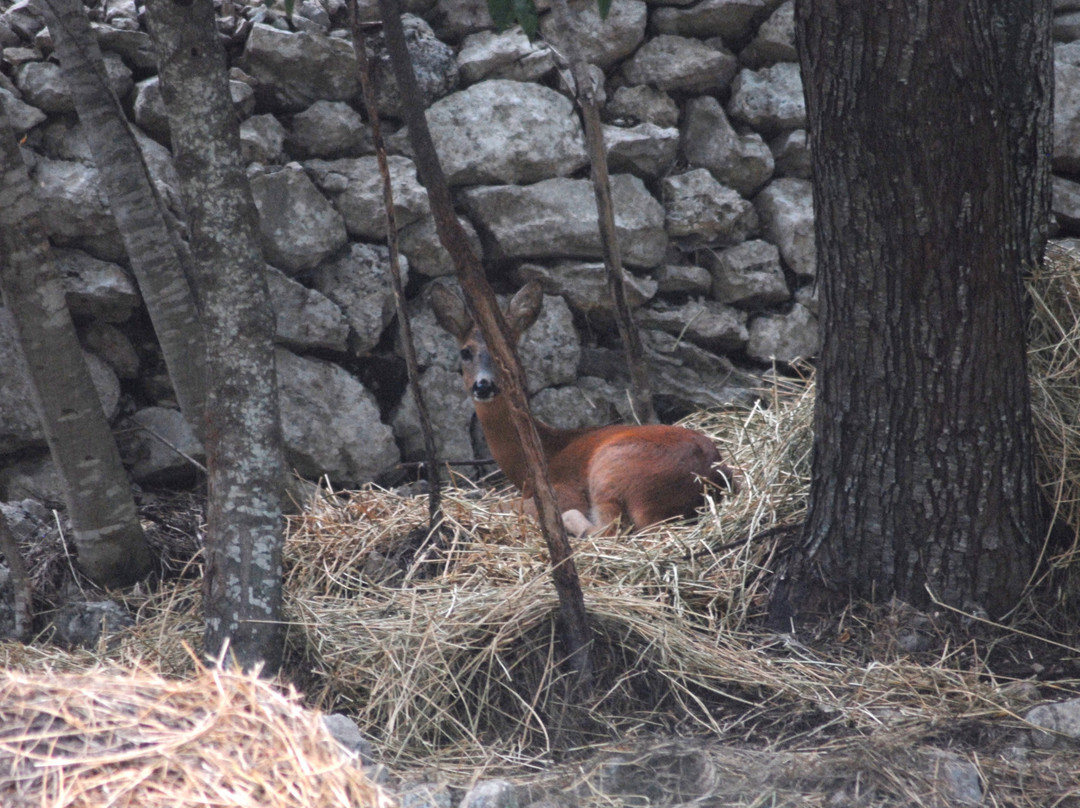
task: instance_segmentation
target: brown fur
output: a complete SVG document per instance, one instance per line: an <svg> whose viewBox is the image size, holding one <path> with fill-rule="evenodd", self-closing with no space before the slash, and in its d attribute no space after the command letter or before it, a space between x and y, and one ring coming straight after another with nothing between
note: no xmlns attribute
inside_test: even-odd
<svg viewBox="0 0 1080 808"><path fill-rule="evenodd" d="M621 524L639 529L673 517L690 518L702 503L704 484L737 490L731 470L723 465L714 443L703 434L681 427L658 425L616 425L579 429L557 429L537 420L536 426L549 467L549 475L568 529L577 533L614 529ZM527 462L510 420L508 406L500 391L483 401L474 397L475 409L493 458L510 481L522 491L528 509L531 505ZM431 296L438 323L456 337L463 352L463 375L467 391L473 396L478 375L489 360L483 340L457 295L442 286L435 286ZM507 306L506 317L516 339L536 321L543 299L538 285L530 284L518 292Z"/></svg>

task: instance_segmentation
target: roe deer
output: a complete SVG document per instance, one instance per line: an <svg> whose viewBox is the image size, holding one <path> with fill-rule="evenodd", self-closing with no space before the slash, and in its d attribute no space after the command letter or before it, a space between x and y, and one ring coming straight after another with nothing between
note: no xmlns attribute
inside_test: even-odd
<svg viewBox="0 0 1080 808"><path fill-rule="evenodd" d="M714 444L707 436L686 428L663 425L614 425L575 429L558 429L536 420L536 426L549 469L549 475L567 531L577 536L617 530L620 524L638 529L675 517L691 518L703 501L703 490L706 485L738 491L731 470L724 465ZM529 490L527 462L511 420L490 353L460 297L442 284L432 286L431 299L438 324L457 339L461 354L463 378L495 462L511 482L524 494L526 509L535 512ZM503 312L515 343L538 317L544 296L538 283L531 282L516 293Z"/></svg>

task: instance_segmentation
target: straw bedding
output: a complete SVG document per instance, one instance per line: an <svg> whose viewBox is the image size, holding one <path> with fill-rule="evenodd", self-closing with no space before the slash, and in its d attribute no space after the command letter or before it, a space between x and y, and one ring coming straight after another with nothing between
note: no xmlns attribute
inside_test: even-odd
<svg viewBox="0 0 1080 808"><path fill-rule="evenodd" d="M1080 691L1076 680L1016 683L990 657L1046 650L1044 643L986 630L956 642L943 615L918 615L898 604L851 608L806 642L753 629L763 609L769 563L790 532L737 543L776 526L797 525L805 509L811 446L812 379L779 379L753 410L697 414L689 423L713 436L743 474L740 495L709 503L700 521L663 526L636 536L577 541L574 552L595 639L596 686L589 704L569 709L563 702L553 595L544 546L533 524L513 514L510 495L459 481L447 492L439 547L418 549L412 539L427 517L427 501L376 489L340 494L324 490L291 519L286 554L289 678L301 689L305 706L351 714L396 772L432 771L458 784L483 775L588 778L587 768L553 769L553 760L578 761L583 749L656 748L656 739L691 735L745 748L731 759L720 746L702 752L715 765L750 766L754 754L790 754L788 769L771 756L761 771L818 771L779 790L799 804L823 804L847 777L861 777L867 800L853 804L943 804L924 777L928 750L948 747L969 762L996 803L1031 807L1080 799L1080 756L1073 753L1012 753L1024 725L1018 716L1036 700L1065 698ZM297 703L252 680L199 669L190 652L202 642L198 581L182 577L153 592L127 596L138 623L95 651L58 652L43 645L1 645L3 737L4 764L0 780L8 788L53 788L40 805L91 805L104 792L149 795L111 804L154 805L159 793L180 805L184 788L200 795L226 779L260 805L332 805L335 798L274 802L265 793L266 779L279 777L287 801L307 770L344 777L354 771L321 754L322 739ZM1080 543L1080 260L1059 250L1032 280L1031 364L1041 483L1055 507L1062 543L1047 546L1046 567L1059 583L1058 607L1070 606ZM65 763L36 771L30 763L43 748L42 726L83 738ZM96 754L125 775L98 788L87 772ZM362 793L355 805L380 805L378 792L346 778L333 794ZM907 629L931 635L928 651L904 652ZM169 769L178 760L224 769L211 777ZM717 785L714 804L752 804L725 792ZM318 762L282 762L300 746ZM242 778L242 767L265 774L263 781Z"/></svg>
<svg viewBox="0 0 1080 808"><path fill-rule="evenodd" d="M254 677L201 668L190 680L170 680L149 672L97 668L78 674L5 672L0 681L0 803L9 808L50 805L79 806L130 806L134 808L174 808L188 805L263 808L309 808L313 806L388 808L392 803L335 744L316 714L302 708L295 694L283 695Z"/></svg>

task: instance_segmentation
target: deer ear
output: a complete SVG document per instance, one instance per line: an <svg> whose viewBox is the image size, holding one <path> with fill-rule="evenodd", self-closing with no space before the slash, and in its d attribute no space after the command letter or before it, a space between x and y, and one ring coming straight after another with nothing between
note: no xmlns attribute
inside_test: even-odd
<svg viewBox="0 0 1080 808"><path fill-rule="evenodd" d="M473 323L461 298L449 288L441 283L436 283L431 286L430 298L435 316L439 325L459 340L463 340L472 329Z"/></svg>
<svg viewBox="0 0 1080 808"><path fill-rule="evenodd" d="M507 323L516 337L520 337L526 330L534 324L538 317L543 303L543 292L540 283L533 280L517 292L506 307L505 316Z"/></svg>

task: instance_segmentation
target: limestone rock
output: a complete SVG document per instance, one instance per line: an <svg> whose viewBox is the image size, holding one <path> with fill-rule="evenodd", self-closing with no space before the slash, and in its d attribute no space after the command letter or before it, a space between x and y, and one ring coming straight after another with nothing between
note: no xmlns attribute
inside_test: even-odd
<svg viewBox="0 0 1080 808"><path fill-rule="evenodd" d="M492 186L468 189L463 194L470 216L484 237L486 246L495 258L545 259L550 258L602 258L602 251L597 226L596 203L591 181L556 178L525 186ZM624 262L630 267L652 267L662 262L667 246L667 236L663 227L663 208L649 193L640 179L629 175L612 175L611 182L616 230Z"/></svg>
<svg viewBox="0 0 1080 808"><path fill-rule="evenodd" d="M794 0L785 0L759 28L754 38L749 45L740 52L739 57L741 64L751 68L757 68L779 62L798 62L795 39Z"/></svg>
<svg viewBox="0 0 1080 808"><path fill-rule="evenodd" d="M733 120L746 124L765 135L788 129L805 128L807 122L801 77L798 64L783 62L754 71L742 69L731 84L732 95L727 110Z"/></svg>
<svg viewBox="0 0 1080 808"><path fill-rule="evenodd" d="M692 243L737 244L758 231L758 217L753 205L732 189L720 184L706 169L701 168L665 178L662 183L667 231L674 238L685 239Z"/></svg>
<svg viewBox="0 0 1080 808"><path fill-rule="evenodd" d="M0 102L14 132L18 137L27 132L47 119L45 113L35 107L25 103L19 99L10 91L5 88L0 88Z"/></svg>
<svg viewBox="0 0 1080 808"><path fill-rule="evenodd" d="M702 0L687 7L663 6L656 9L652 14L650 31L663 34L676 34L701 38L722 37L727 43L745 40L751 32L752 24L756 17L764 13L766 6L764 0Z"/></svg>
<svg viewBox="0 0 1080 808"><path fill-rule="evenodd" d="M106 322L92 321L81 334L83 346L104 362L121 379L129 380L138 378L140 363L138 354L125 333L118 328Z"/></svg>
<svg viewBox="0 0 1080 808"><path fill-rule="evenodd" d="M392 469L400 458L391 428L380 421L377 402L361 383L339 366L320 360L300 357L280 347L276 353L281 414L287 461L301 476L315 478L325 474L335 483L355 485L370 481Z"/></svg>
<svg viewBox="0 0 1080 808"><path fill-rule="evenodd" d="M401 252L409 261L410 269L422 275L433 277L452 275L456 270L450 255L440 242L433 217L429 215L401 229L399 236L399 244ZM466 234L467 239L478 257L483 257L483 250L480 238L470 221L459 217L459 221Z"/></svg>
<svg viewBox="0 0 1080 808"><path fill-rule="evenodd" d="M749 307L769 306L784 302L791 298L780 262L779 250L772 244L759 240L751 240L719 252L707 252L704 259L712 275L712 294L715 299L724 303Z"/></svg>
<svg viewBox="0 0 1080 808"><path fill-rule="evenodd" d="M800 276L813 277L816 273L816 255L812 185L809 181L791 178L782 178L773 181L755 198L755 205L761 220L763 232L768 240L777 245L786 265Z"/></svg>
<svg viewBox="0 0 1080 808"><path fill-rule="evenodd" d="M712 351L720 353L739 350L746 344L749 335L746 327L747 317L745 312L714 300L693 300L680 304L673 304L657 301L635 312L635 318L642 327L664 331L677 337L685 338L698 345Z"/></svg>
<svg viewBox="0 0 1080 808"><path fill-rule="evenodd" d="M657 267L652 270L651 276L657 283L657 291L663 293L681 293L708 294L712 288L712 276L708 269L700 266L681 264L669 264Z"/></svg>
<svg viewBox="0 0 1080 808"><path fill-rule="evenodd" d="M285 129L272 114L265 114L251 117L243 121L240 127L241 160L245 163L257 162L274 164L282 162L284 158L283 148L286 136Z"/></svg>
<svg viewBox="0 0 1080 808"><path fill-rule="evenodd" d="M386 247L357 243L351 243L348 250L319 266L314 277L315 287L341 308L351 328L350 349L359 354L367 352L376 346L383 332L395 316L394 296L390 280L389 252ZM401 259L400 268L402 284L408 283L408 262Z"/></svg>
<svg viewBox="0 0 1080 808"><path fill-rule="evenodd" d="M296 350L315 350L322 349L343 352L347 349L349 324L340 308L321 292L305 287L272 266L266 266L266 272L270 301L275 313L275 342Z"/></svg>
<svg viewBox="0 0 1080 808"><path fill-rule="evenodd" d="M67 113L74 112L74 103L66 81L63 77L60 66L52 62L32 61L21 65L16 72L15 82L27 103L47 113Z"/></svg>
<svg viewBox="0 0 1080 808"><path fill-rule="evenodd" d="M437 457L443 460L471 459L473 454L469 428L474 412L471 400L463 386L460 373L436 366L424 370L420 378L420 386L430 418L435 440ZM391 425L405 461L425 460L423 439L414 398L407 389L391 417Z"/></svg>
<svg viewBox="0 0 1080 808"><path fill-rule="evenodd" d="M760 315L752 320L749 327L749 341L746 347L747 355L754 359L764 362L775 360L781 362L791 362L801 358L810 358L816 355L819 347L819 340L817 319L804 307L796 302L788 314L772 314Z"/></svg>
<svg viewBox="0 0 1080 808"><path fill-rule="evenodd" d="M1054 66L1055 82L1053 121L1053 170L1069 173L1080 172L1080 67L1057 59Z"/></svg>
<svg viewBox="0 0 1080 808"><path fill-rule="evenodd" d="M572 310L593 320L598 319L602 322L611 321L614 304L608 291L606 269L602 263L584 263L565 261L548 266L529 263L522 264L513 275L521 285L533 280L539 281L546 292L551 295L562 295ZM657 289L656 281L630 273L625 273L627 304L632 308L638 307L655 296Z"/></svg>
<svg viewBox="0 0 1080 808"><path fill-rule="evenodd" d="M662 128L648 122L629 127L603 125L604 140L608 153L608 164L610 171L628 173L647 179L654 179L666 173L674 163L678 152L679 132L674 128Z"/></svg>
<svg viewBox="0 0 1080 808"><path fill-rule="evenodd" d="M204 454L203 448L186 420L178 409L159 407L147 407L137 411L125 420L123 437L118 443L123 461L136 481L141 483L160 484L192 479L198 470L188 458L201 459Z"/></svg>
<svg viewBox="0 0 1080 808"><path fill-rule="evenodd" d="M79 246L98 257L107 260L118 260L124 256L123 245L113 217L101 187L96 169L78 162L39 158L31 174L42 206L42 217L47 230L59 243Z"/></svg>
<svg viewBox="0 0 1080 808"><path fill-rule="evenodd" d="M618 87L604 109L609 119L651 123L662 128L677 127L679 120L679 107L667 93L646 85Z"/></svg>
<svg viewBox="0 0 1080 808"><path fill-rule="evenodd" d="M737 69L737 59L727 51L711 47L700 40L667 34L662 34L646 41L631 58L624 62L621 69L623 78L628 85L650 85L662 91L681 91L702 93L725 91L730 85Z"/></svg>
<svg viewBox="0 0 1080 808"><path fill-rule="evenodd" d="M359 85L352 46L349 40L312 33L282 31L270 25L255 23L249 35L238 65L258 82L257 96L261 104L270 111L301 111L318 100L346 101L358 95Z"/></svg>
<svg viewBox="0 0 1080 808"><path fill-rule="evenodd" d="M374 241L386 241L385 205L383 195L383 181L376 156L363 157L328 161L311 159L304 165L318 188L332 199L335 207L342 217L349 234L356 238ZM405 157L391 155L386 158L393 191L395 219L398 227L402 229L431 213L427 193L418 180L414 163Z"/></svg>
<svg viewBox="0 0 1080 808"><path fill-rule="evenodd" d="M289 275L313 268L347 242L346 228L341 215L318 190L299 165L290 164L278 171L253 177L250 182L252 192L259 215L259 232L264 255L269 262Z"/></svg>
<svg viewBox="0 0 1080 808"><path fill-rule="evenodd" d="M343 157L353 157L374 153L369 128L360 115L348 103L320 100L293 116L287 141L289 149L300 159L316 157L328 158Z"/></svg>
<svg viewBox="0 0 1080 808"><path fill-rule="evenodd" d="M434 143L448 181L452 185L527 183L573 173L586 164L584 138L579 121L569 100L555 91L539 85L494 79L481 82L438 101L427 110L427 118Z"/></svg>
<svg viewBox="0 0 1080 808"><path fill-rule="evenodd" d="M781 177L785 176L803 179L810 179L812 175L812 164L807 133L805 129L796 129L782 133L771 140L769 144L775 163L775 176Z"/></svg>
<svg viewBox="0 0 1080 808"><path fill-rule="evenodd" d="M73 315L90 317L106 322L118 323L128 320L140 304L140 298L136 285L125 270L115 263L100 260L80 250L56 248L52 251L54 261L64 283L68 307Z"/></svg>
<svg viewBox="0 0 1080 808"><path fill-rule="evenodd" d="M457 56L457 62L462 83L468 85L487 79L504 79L518 81L536 81L554 69L555 65L551 48L541 41L530 42L518 25L502 32L480 31L466 37Z"/></svg>
<svg viewBox="0 0 1080 808"><path fill-rule="evenodd" d="M578 46L585 61L606 70L634 52L644 39L648 14L645 0L623 0L612 4L605 20L600 18L596 3L591 0L571 0L569 7L572 15L577 17L576 33ZM564 33L553 13L541 17L540 30L544 38L565 53Z"/></svg>
<svg viewBox="0 0 1080 808"><path fill-rule="evenodd" d="M740 134L732 127L718 101L709 95L691 100L686 106L682 134L682 149L690 166L707 168L719 182L732 188L744 196L750 197L765 184L773 173L774 163L772 152L756 132Z"/></svg>

